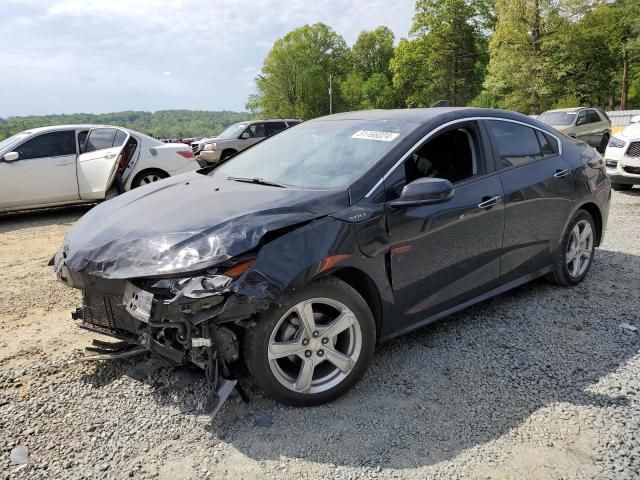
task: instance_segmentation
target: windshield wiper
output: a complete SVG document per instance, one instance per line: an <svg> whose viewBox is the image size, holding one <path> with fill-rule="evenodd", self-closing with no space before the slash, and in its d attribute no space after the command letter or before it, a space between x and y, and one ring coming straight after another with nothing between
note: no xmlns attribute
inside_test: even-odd
<svg viewBox="0 0 640 480"><path fill-rule="evenodd" d="M251 178L235 177L231 176L226 178L229 180L241 182L250 183L281 188L287 188L287 185L274 182L268 181L262 178L257 177Z"/></svg>

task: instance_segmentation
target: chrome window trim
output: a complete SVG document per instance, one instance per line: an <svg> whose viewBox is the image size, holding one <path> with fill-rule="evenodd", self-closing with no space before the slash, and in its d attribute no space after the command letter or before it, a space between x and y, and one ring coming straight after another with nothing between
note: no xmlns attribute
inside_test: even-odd
<svg viewBox="0 0 640 480"><path fill-rule="evenodd" d="M478 121L493 120L509 122L519 124L542 132L552 137L557 141L558 151L558 155L562 155L562 143L559 137L541 128L531 124L516 120L500 117L489 117L476 116L453 120L445 123L437 127L430 131L417 141L412 148L407 151L378 181L368 192L364 198L369 198L392 173L418 148L428 139L440 131L458 123L464 123L472 121Z"/></svg>

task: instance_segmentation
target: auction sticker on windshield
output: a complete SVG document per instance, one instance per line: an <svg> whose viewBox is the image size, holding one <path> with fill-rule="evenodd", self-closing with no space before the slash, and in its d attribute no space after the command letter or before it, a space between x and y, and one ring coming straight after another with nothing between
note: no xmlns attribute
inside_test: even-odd
<svg viewBox="0 0 640 480"><path fill-rule="evenodd" d="M399 136L399 133L376 131L360 130L352 135L351 138L360 139L374 140L381 141L390 142Z"/></svg>

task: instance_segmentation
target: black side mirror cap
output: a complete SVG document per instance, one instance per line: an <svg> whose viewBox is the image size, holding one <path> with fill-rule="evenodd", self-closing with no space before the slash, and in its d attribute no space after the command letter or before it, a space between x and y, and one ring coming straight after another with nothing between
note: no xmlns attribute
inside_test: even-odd
<svg viewBox="0 0 640 480"><path fill-rule="evenodd" d="M453 196L455 190L452 184L449 180L440 178L420 178L406 185L403 189L399 198L390 202L391 206L397 207L432 204L443 203L450 200Z"/></svg>

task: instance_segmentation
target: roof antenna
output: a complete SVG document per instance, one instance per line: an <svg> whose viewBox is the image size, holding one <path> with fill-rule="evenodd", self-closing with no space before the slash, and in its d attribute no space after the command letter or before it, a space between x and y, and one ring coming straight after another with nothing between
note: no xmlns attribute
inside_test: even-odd
<svg viewBox="0 0 640 480"><path fill-rule="evenodd" d="M438 101L431 106L431 108L446 107L451 107L451 102L448 100L442 100Z"/></svg>

